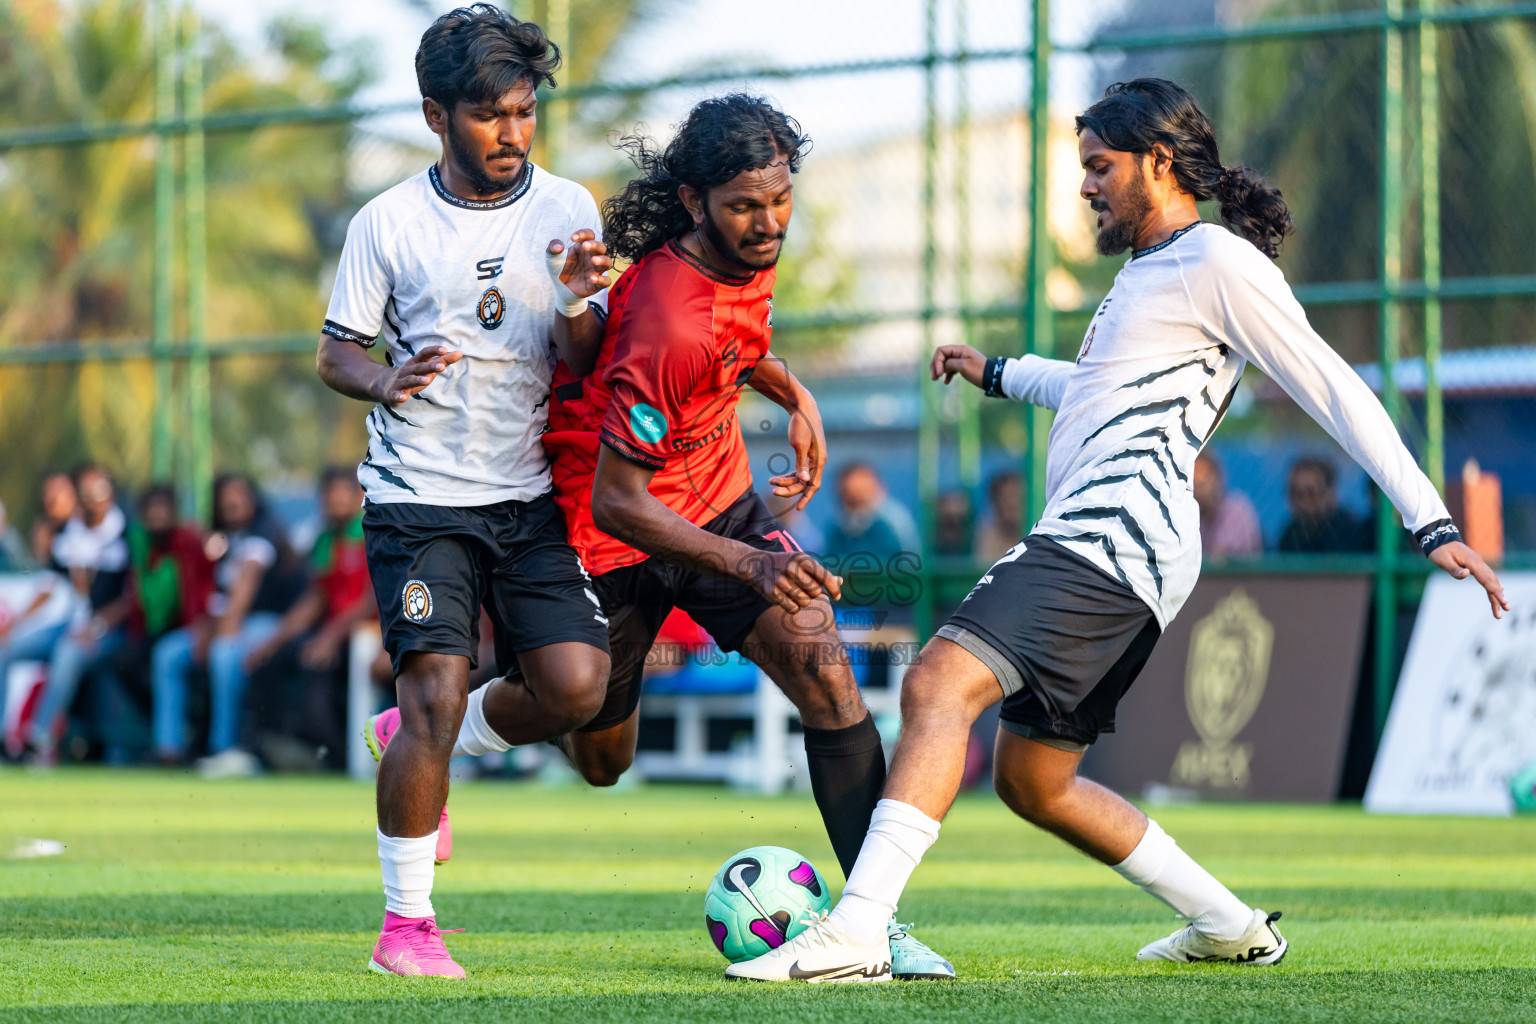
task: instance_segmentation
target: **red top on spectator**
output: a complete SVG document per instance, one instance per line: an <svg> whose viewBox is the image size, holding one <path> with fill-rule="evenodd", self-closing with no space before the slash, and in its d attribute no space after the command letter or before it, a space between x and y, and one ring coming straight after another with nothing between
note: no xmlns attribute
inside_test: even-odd
<svg viewBox="0 0 1536 1024"><path fill-rule="evenodd" d="M770 345L773 269L742 277L727 276L706 265L673 241L627 269L611 289L609 315L594 371L577 379L563 363L556 367L545 448L551 459L556 498L566 516L570 538L590 573L600 574L648 556L599 531L591 521L591 497L599 440L626 458L657 470L648 488L665 505L694 524L707 524L752 487L752 476L735 411L740 392Z"/></svg>
<svg viewBox="0 0 1536 1024"><path fill-rule="evenodd" d="M365 596L371 585L364 548L362 520L360 515L344 527L327 529L318 534L311 553L311 561L314 582L325 595L327 620L333 620L349 611Z"/></svg>

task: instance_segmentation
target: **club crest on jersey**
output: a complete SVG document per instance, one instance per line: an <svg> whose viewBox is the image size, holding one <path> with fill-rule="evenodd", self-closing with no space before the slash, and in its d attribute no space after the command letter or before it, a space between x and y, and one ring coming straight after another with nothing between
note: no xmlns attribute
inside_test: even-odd
<svg viewBox="0 0 1536 1024"><path fill-rule="evenodd" d="M477 304L477 317L482 327L488 330L494 330L501 324L505 313L505 298L496 286L488 287Z"/></svg>
<svg viewBox="0 0 1536 1024"><path fill-rule="evenodd" d="M659 410L645 403L637 403L631 408L630 417L631 427L635 435L642 440L649 443L657 443L666 435L668 428L667 422Z"/></svg>
<svg viewBox="0 0 1536 1024"><path fill-rule="evenodd" d="M403 607L406 618L414 622L421 622L429 618L432 612L432 599L429 590L425 584L418 580L409 580L405 586L403 593Z"/></svg>

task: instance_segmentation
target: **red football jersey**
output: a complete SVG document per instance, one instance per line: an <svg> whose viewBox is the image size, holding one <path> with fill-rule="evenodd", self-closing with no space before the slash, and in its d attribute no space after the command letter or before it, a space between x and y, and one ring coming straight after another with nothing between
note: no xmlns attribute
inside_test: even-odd
<svg viewBox="0 0 1536 1024"><path fill-rule="evenodd" d="M566 517L570 539L589 572L600 574L647 556L597 529L591 518L591 497L599 443L656 471L648 490L668 507L698 526L710 522L752 486L752 476L735 412L740 392L770 346L773 269L735 278L714 270L671 241L627 269L610 289L608 318L594 371L577 379L562 362L555 371L545 448L551 459L556 498Z"/></svg>

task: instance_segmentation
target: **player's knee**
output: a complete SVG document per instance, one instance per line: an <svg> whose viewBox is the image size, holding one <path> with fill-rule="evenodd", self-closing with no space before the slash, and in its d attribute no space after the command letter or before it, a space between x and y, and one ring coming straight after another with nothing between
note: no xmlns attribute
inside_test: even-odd
<svg viewBox="0 0 1536 1024"><path fill-rule="evenodd" d="M1006 772L1002 764L995 764L993 778L994 790L1005 805L1025 820L1040 826L1045 826L1055 819L1056 804L1062 794L1053 787L1042 784L1040 780Z"/></svg>
<svg viewBox="0 0 1536 1024"><path fill-rule="evenodd" d="M627 770L632 766L634 754L631 749L610 751L604 750L581 758L577 768L582 777L590 786L607 788L616 785Z"/></svg>
<svg viewBox="0 0 1536 1024"><path fill-rule="evenodd" d="M902 683L901 708L904 721L930 716L955 706L953 689L939 673L919 664L908 671Z"/></svg>
<svg viewBox="0 0 1536 1024"><path fill-rule="evenodd" d="M539 699L547 704L562 733L577 729L591 721L601 709L606 696L607 674L598 664L574 667L558 680L540 687Z"/></svg>
<svg viewBox="0 0 1536 1024"><path fill-rule="evenodd" d="M403 678L398 689L402 728L416 732L434 747L452 747L467 706L467 690L460 680L445 673L427 673L407 681Z"/></svg>

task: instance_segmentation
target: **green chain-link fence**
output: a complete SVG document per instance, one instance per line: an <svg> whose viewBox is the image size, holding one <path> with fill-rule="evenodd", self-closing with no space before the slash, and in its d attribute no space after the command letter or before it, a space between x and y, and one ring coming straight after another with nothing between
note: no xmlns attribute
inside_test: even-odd
<svg viewBox="0 0 1536 1024"><path fill-rule="evenodd" d="M924 539L945 530L939 495L961 495L971 524L983 516L988 479L1017 468L1032 511L1041 508L1048 415L921 383L923 357L938 341L966 339L990 352L1070 355L1116 267L1094 254L1086 207L1078 197L1072 116L1113 80L1149 73L1186 82L1213 115L1226 159L1256 166L1285 191L1299 227L1280 262L1322 334L1371 378L1435 481L1458 480L1469 459L1503 476L1508 565L1536 549L1536 455L1518 424L1536 422L1536 154L1536 3L1450 3L1445 0L1156 0L1119 6L968 0L786 4L783 46L736 39L730 28L753 24L749 4L713 3L667 9L546 0L511 6L546 25L571 56L570 72L544 100L536 159L605 195L626 173L610 139L643 121L663 134L701 96L738 87L768 93L802 119L817 143L798 184L796 222L776 298L774 345L823 397L835 458L874 457L895 493L917 506ZM172 2L0 2L7 55L0 134L0 410L6 448L0 496L23 519L42 469L91 456L132 485L173 476L202 516L215 467L247 470L278 487L302 485L326 463L355 461L363 446L363 416L314 377L312 352L347 219L364 201L430 162L434 139L409 123L418 101L361 106L370 59L300 21L279 24L259 60ZM1234 487L1254 497L1271 548L1285 517L1286 469L1295 456L1320 451L1341 468L1341 496L1376 527L1366 551L1330 558L1269 554L1244 569L1374 573L1378 697L1395 679L1401 605L1413 601L1424 563L1403 557L1395 514L1282 394L1254 379L1213 445ZM919 623L975 579L972 558L942 556L929 545ZM760 456L779 425L767 412L741 417ZM705 45L669 46L675 34L719 31Z"/></svg>

